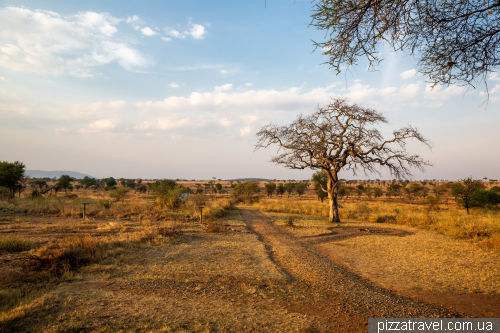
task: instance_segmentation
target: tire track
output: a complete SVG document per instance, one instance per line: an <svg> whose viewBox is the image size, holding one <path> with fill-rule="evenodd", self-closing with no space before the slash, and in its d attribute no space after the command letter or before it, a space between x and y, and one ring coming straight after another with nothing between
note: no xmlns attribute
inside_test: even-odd
<svg viewBox="0 0 500 333"><path fill-rule="evenodd" d="M269 218L260 212L248 209L241 209L241 213L249 229L259 237L266 247L266 251L269 257L286 276L288 281L293 281L297 286L302 285L311 286L315 293L320 293L321 303L328 307L341 309L335 313L337 320L341 318L346 321L363 321L369 318L381 318L396 317L400 318L433 317L460 317L460 314L435 306L397 295L373 284L350 272L321 253L309 244L301 241L273 223Z"/></svg>

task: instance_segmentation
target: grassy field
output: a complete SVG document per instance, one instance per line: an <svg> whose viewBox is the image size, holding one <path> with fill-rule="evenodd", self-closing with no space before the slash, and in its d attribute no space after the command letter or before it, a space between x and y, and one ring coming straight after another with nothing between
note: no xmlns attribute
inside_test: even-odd
<svg viewBox="0 0 500 333"><path fill-rule="evenodd" d="M383 223L405 225L439 233L448 237L470 241L489 249L500 250L500 210L475 209L469 214L464 210L455 205L449 205L436 210L431 210L422 203L364 201L362 202L341 202L339 209L341 220ZM328 217L328 204L317 201L295 199L263 199L253 205L254 209L271 212L291 214L298 214L321 217Z"/></svg>
<svg viewBox="0 0 500 333"><path fill-rule="evenodd" d="M130 192L123 201L110 200L108 192L81 191L32 199L25 197L0 201L0 332L155 332L312 331L327 332L328 328L315 314L302 311L296 304L298 299L318 299L315 291L306 291L287 281L258 237L248 231L239 211L227 196L208 195L203 210L205 225L199 225L199 203L189 199L175 210L168 209L147 195ZM270 199L262 196L250 208L265 212L277 225L359 275L379 285L407 296L429 300L426 295L450 295L497 296L500 289L499 212L494 210L472 210L470 216L450 201L436 210L429 210L424 202L384 201L351 199L342 201L340 211L343 223L333 225L327 222L327 203L317 201L310 192L304 195ZM393 234L363 234L357 230L383 229ZM332 234L332 238L322 243L314 243L316 237ZM87 202L86 219L83 218L83 202Z"/></svg>

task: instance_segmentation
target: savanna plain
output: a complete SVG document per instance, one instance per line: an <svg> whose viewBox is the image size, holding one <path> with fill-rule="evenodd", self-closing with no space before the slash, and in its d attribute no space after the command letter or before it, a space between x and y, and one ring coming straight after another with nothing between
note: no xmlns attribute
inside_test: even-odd
<svg viewBox="0 0 500 333"><path fill-rule="evenodd" d="M109 190L80 186L73 180L73 190L52 191L42 194L28 191L0 201L0 332L366 332L368 318L389 317L500 317L500 211L495 207L472 207L469 212L456 202L444 182L412 182L415 191L390 192L390 182L360 181L347 183L339 202L341 223L328 223L328 199L321 201L309 181L302 191L291 190L278 194L261 181L250 191L234 191L242 182L195 182L179 181L174 185L192 194L160 196L149 190L138 191L123 185ZM498 182L483 182L486 189L498 186Z"/></svg>

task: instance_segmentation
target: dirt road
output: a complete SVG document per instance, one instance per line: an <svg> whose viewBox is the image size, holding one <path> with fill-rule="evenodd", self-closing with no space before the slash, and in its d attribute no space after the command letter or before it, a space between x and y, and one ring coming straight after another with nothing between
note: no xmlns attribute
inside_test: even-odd
<svg viewBox="0 0 500 333"><path fill-rule="evenodd" d="M258 211L247 209L240 209L249 230L255 233L264 244L269 257L278 267L286 279L298 289L307 289L309 294L315 297L293 304L288 304L288 309L297 312L316 316L327 325L338 330L347 332L366 331L367 318L388 317L412 318L419 317L455 317L461 314L399 296L375 286L348 271L328 258L318 247L297 238L277 226L267 217Z"/></svg>

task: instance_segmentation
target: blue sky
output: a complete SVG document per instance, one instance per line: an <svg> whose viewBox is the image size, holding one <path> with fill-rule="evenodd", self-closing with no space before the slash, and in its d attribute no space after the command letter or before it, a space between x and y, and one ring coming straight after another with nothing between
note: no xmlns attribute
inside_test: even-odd
<svg viewBox="0 0 500 333"><path fill-rule="evenodd" d="M424 173L415 170L415 179L456 179L470 176L500 179L499 133L500 75L494 73L488 78L490 97L487 109L483 103L486 99L483 86L468 90L455 86L430 89L424 78L415 72L415 59L402 54L396 55L386 48L380 50L385 58L378 72L368 72L364 61L350 71L337 76L324 63L327 59L319 51L313 52L312 40L322 40L325 33L309 27L311 8L310 1L269 0L265 9L263 1L183 1L0 1L0 160L23 161L28 169L77 171L98 177L187 178L192 179L256 177L284 179L306 179L313 172L288 170L267 162L275 150L254 151L255 133L264 124L271 122L287 124L301 113L307 114L333 97L343 96L361 105L382 111L392 124L381 129L385 133L407 124L415 125L433 144L432 152L419 145L410 145L410 149L430 160L435 165ZM380 177L360 175L363 179ZM354 178L346 172L343 178Z"/></svg>

